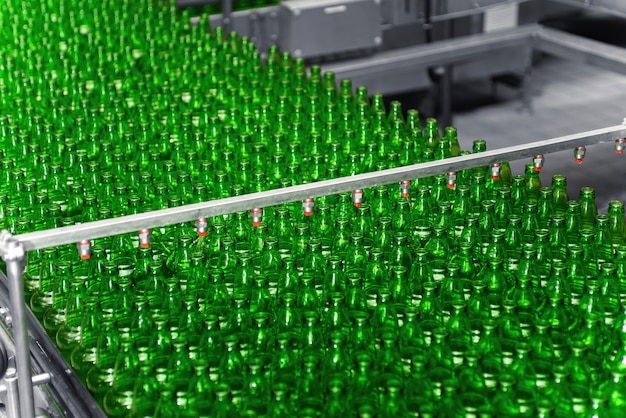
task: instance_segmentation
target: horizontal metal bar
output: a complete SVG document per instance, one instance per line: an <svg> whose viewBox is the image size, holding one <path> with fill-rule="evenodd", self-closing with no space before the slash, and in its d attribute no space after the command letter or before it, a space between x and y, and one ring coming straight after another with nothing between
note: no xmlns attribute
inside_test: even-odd
<svg viewBox="0 0 626 418"><path fill-rule="evenodd" d="M332 71L342 78L354 78L364 75L370 76L374 73L383 73L401 68L426 68L436 65L452 64L474 59L481 54L492 54L495 49L508 48L525 45L530 45L533 41L535 35L539 29L539 25L529 24L510 30L505 30L494 33L486 33L439 41L429 44L424 44L380 52L372 57L368 57L328 64L323 66L324 71Z"/></svg>
<svg viewBox="0 0 626 418"><path fill-rule="evenodd" d="M204 217L211 217L251 209L257 207L266 207L299 200L381 185L396 183L404 180L425 177L499 162L531 157L537 154L549 153L579 146L611 141L626 137L626 125L617 125L611 127L510 147L493 150L481 153L367 173L256 193L145 213L19 235L14 237L24 245L26 250L32 250L72 243L84 240L137 231L142 229L190 221Z"/></svg>
<svg viewBox="0 0 626 418"><path fill-rule="evenodd" d="M626 48L612 45L599 41L542 26L537 33L537 42L534 46L541 51L552 55L572 61L584 63L612 71L622 74L626 74Z"/></svg>
<svg viewBox="0 0 626 418"><path fill-rule="evenodd" d="M509 5L514 3L519 4L524 3L531 0L510 0L508 1L502 1L495 3L483 5L480 5L479 2L474 2L475 6L470 8L466 8L463 10L458 10L451 12L444 12L440 14L435 14L430 18L431 22L439 22L452 19L455 19L472 16L478 14L483 13L486 11L495 7L500 7Z"/></svg>
<svg viewBox="0 0 626 418"><path fill-rule="evenodd" d="M482 55L492 55L496 50L523 47L540 51L566 59L588 64L626 75L626 48L620 47L546 27L538 24L528 24L514 29L468 36L380 52L372 57L366 57L323 65L324 71L333 71L338 78L348 78L356 80L388 76L403 70L415 71L439 65L457 64L477 59Z"/></svg>
<svg viewBox="0 0 626 418"><path fill-rule="evenodd" d="M50 382L53 376L49 373L43 373L36 375L32 376L32 385L35 386L46 384ZM0 394L4 394L7 390L7 386L2 384L0 384Z"/></svg>
<svg viewBox="0 0 626 418"><path fill-rule="evenodd" d="M588 1L584 2L576 0L549 0L552 2L558 3L569 6L573 8L577 8L594 12L603 13L609 14L621 18L626 18L626 4L615 4L607 6L600 4L603 2L600 0L594 0L593 4Z"/></svg>

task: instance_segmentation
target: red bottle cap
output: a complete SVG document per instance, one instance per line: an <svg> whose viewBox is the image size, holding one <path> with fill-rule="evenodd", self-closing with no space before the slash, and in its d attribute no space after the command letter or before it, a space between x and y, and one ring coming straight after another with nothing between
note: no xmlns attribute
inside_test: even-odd
<svg viewBox="0 0 626 418"><path fill-rule="evenodd" d="M253 226L260 226L261 222L262 222L263 210L262 208L255 208L251 210L251 214L252 222Z"/></svg>
<svg viewBox="0 0 626 418"><path fill-rule="evenodd" d="M456 176L457 178L456 172L448 172L450 173L446 173L447 181L447 186L450 190L451 189L455 188L456 182Z"/></svg>
<svg viewBox="0 0 626 418"><path fill-rule="evenodd" d="M491 177L493 180L497 180L500 177L501 165L500 163L495 163L491 165Z"/></svg>
<svg viewBox="0 0 626 418"><path fill-rule="evenodd" d="M151 230L149 229L143 229L139 231L139 239L140 247L145 248L149 248L150 246L151 234Z"/></svg>
<svg viewBox="0 0 626 418"><path fill-rule="evenodd" d="M541 155L536 155L533 159L534 170L537 171L541 171L543 167L544 163L544 156L540 154Z"/></svg>
<svg viewBox="0 0 626 418"><path fill-rule="evenodd" d="M575 161L580 164L583 160L585 156L586 150L587 149L583 146L579 147L576 147L574 151Z"/></svg>
<svg viewBox="0 0 626 418"><path fill-rule="evenodd" d="M88 240L81 240L77 245L80 256L81 259L85 260L90 259L91 247L91 242Z"/></svg>
<svg viewBox="0 0 626 418"><path fill-rule="evenodd" d="M626 139L616 139L615 142L615 153L621 155L626 147Z"/></svg>
<svg viewBox="0 0 626 418"><path fill-rule="evenodd" d="M363 191L360 189L358 189L353 191L353 203L355 207L358 207L362 205L363 201Z"/></svg>
<svg viewBox="0 0 626 418"><path fill-rule="evenodd" d="M401 181L400 183L401 193L401 197L406 198L410 197L410 193L412 184L412 182L407 180L408 181Z"/></svg>
<svg viewBox="0 0 626 418"><path fill-rule="evenodd" d="M198 232L198 236L202 237L207 235L208 227L208 222L206 218L201 218L197 220L196 220L195 224Z"/></svg>
<svg viewBox="0 0 626 418"><path fill-rule="evenodd" d="M305 218L313 215L314 203L314 199L310 198L309 198L302 200L302 205Z"/></svg>

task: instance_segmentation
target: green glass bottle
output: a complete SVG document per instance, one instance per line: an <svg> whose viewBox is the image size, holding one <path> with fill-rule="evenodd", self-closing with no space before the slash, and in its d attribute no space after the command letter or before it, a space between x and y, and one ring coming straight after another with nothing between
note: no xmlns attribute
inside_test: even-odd
<svg viewBox="0 0 626 418"><path fill-rule="evenodd" d="M568 207L566 213L566 233L569 244L575 243L579 243L582 228L581 207L578 201L569 200L568 203Z"/></svg>
<svg viewBox="0 0 626 418"><path fill-rule="evenodd" d="M608 212L610 228L611 240L614 244L620 245L624 243L624 235L625 231L624 222L624 203L618 200L614 200L609 202Z"/></svg>
<svg viewBox="0 0 626 418"><path fill-rule="evenodd" d="M456 128L452 127L446 127L444 131L444 137L447 139L450 146L450 156L453 157L459 156L461 150L458 138L458 134Z"/></svg>
<svg viewBox="0 0 626 418"><path fill-rule="evenodd" d="M505 296L511 287L509 278L503 269L503 262L499 259L490 259L488 263L477 275L477 279L487 286L486 287L489 297L489 302L493 310L494 309L499 310L504 300Z"/></svg>
<svg viewBox="0 0 626 418"><path fill-rule="evenodd" d="M614 323L620 311L620 287L615 264L611 262L606 262L602 264L600 273L598 279L600 286L604 310L603 319L605 323L610 325Z"/></svg>
<svg viewBox="0 0 626 418"><path fill-rule="evenodd" d="M374 247L370 250L369 259L365 268L364 278L366 288L371 286L382 287L387 287L389 279L389 274L385 260L384 251L379 247Z"/></svg>
<svg viewBox="0 0 626 418"><path fill-rule="evenodd" d="M484 152L487 150L487 144L485 140L481 139L477 139L472 142L472 153L475 154L479 153ZM478 167L473 170L475 172L484 172L486 176L487 175L489 171L489 166L481 166L483 167Z"/></svg>
<svg viewBox="0 0 626 418"><path fill-rule="evenodd" d="M571 296L571 305L578 305L581 298L584 292L585 283L587 275L585 265L583 261L583 249L577 244L570 244L568 247L567 272L568 280L570 284Z"/></svg>
<svg viewBox="0 0 626 418"><path fill-rule="evenodd" d="M505 161L504 161L500 163L501 167L500 172L500 180L503 186L511 186L513 181L513 177L511 169L509 162Z"/></svg>
<svg viewBox="0 0 626 418"><path fill-rule="evenodd" d="M600 269L600 266L597 251L595 244L595 234L593 230L588 229L584 229L581 233L580 245L583 251L583 262L585 269L585 273L589 276L596 277Z"/></svg>
<svg viewBox="0 0 626 418"><path fill-rule="evenodd" d="M540 190L542 186L539 174L539 172L535 170L534 164L526 164L525 169L525 176L526 192L527 198L532 198L538 200L540 195Z"/></svg>
<svg viewBox="0 0 626 418"><path fill-rule="evenodd" d="M611 237L610 224L610 218L606 215L599 215L596 217L595 240L595 246L598 258L601 260L608 261L613 260L615 254L613 244Z"/></svg>
<svg viewBox="0 0 626 418"><path fill-rule="evenodd" d="M596 217L598 213L597 211L595 199L595 192L593 188L589 187L582 187L580 191L580 200L579 198L581 213L581 229L592 229L595 225Z"/></svg>
<svg viewBox="0 0 626 418"><path fill-rule="evenodd" d="M496 216L496 222L499 228L505 228L509 217L512 213L512 204L511 197L512 191L509 186L502 186L494 193L495 206L494 208Z"/></svg>
<svg viewBox="0 0 626 418"><path fill-rule="evenodd" d="M434 118L427 118L425 122L423 135L425 147L433 151L436 149L440 138L439 130L437 122Z"/></svg>
<svg viewBox="0 0 626 418"><path fill-rule="evenodd" d="M74 280L71 269L72 269L72 263L57 265L57 271L52 292L47 294L52 296L52 304L48 307L43 315L43 321L44 327L49 334L54 335L65 321L67 313L66 308L68 298L71 289L76 288L82 284L78 279ZM43 303L46 299L45 297L35 298L35 300L40 299ZM41 296L45 296L45 294L40 293Z"/></svg>
<svg viewBox="0 0 626 418"><path fill-rule="evenodd" d="M472 200L472 209L477 210L480 206L482 201L489 199L486 187L486 178L485 174L481 170L476 172L472 173L472 180L470 192L470 196Z"/></svg>
<svg viewBox="0 0 626 418"><path fill-rule="evenodd" d="M551 184L552 193L553 207L556 214L560 215L564 215L567 209L567 202L569 201L567 187L567 180L565 176L556 174L552 178L552 186Z"/></svg>
<svg viewBox="0 0 626 418"><path fill-rule="evenodd" d="M620 298L623 304L626 295L626 246L622 245L617 248L617 256L615 260L616 268L616 272L618 281Z"/></svg>
<svg viewBox="0 0 626 418"><path fill-rule="evenodd" d="M428 224L432 223L434 219L434 203L431 197L430 192L428 186L424 185L417 185L417 192L413 206L413 220L416 224L420 220L424 221Z"/></svg>
<svg viewBox="0 0 626 418"><path fill-rule="evenodd" d="M442 226L435 226L433 229L433 236L424 244L424 250L428 252L434 267L444 267L450 256L451 245L448 237L448 233L446 228Z"/></svg>

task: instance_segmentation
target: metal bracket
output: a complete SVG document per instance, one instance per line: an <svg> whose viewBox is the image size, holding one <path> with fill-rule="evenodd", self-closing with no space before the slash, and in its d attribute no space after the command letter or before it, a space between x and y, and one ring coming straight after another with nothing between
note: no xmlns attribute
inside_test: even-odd
<svg viewBox="0 0 626 418"><path fill-rule="evenodd" d="M52 379L53 375L49 373L44 373L32 376L32 386L38 386L49 383ZM6 377L16 376L16 369L12 368L9 368L6 373ZM10 390L6 385L0 385L0 395Z"/></svg>
<svg viewBox="0 0 626 418"><path fill-rule="evenodd" d="M23 276L26 254L23 244L12 236L7 230L1 230L0 235L0 255L6 263L7 275L9 283L9 294L10 298L13 324L13 332L15 347L15 357L17 372L17 386L19 397L19 408L17 417L31 418L35 416L33 390L31 372L30 353L28 335L28 321L26 315L26 309L24 297ZM16 403L12 409L18 408Z"/></svg>
<svg viewBox="0 0 626 418"><path fill-rule="evenodd" d="M25 259L25 253L24 248L19 241L14 239L12 235L6 230L2 230L0 233L0 255L6 263L7 262Z"/></svg>
<svg viewBox="0 0 626 418"><path fill-rule="evenodd" d="M6 372L5 377L6 385L0 385L0 394L6 392L7 408L7 416L11 418L18 418L24 416L21 411L22 411L19 400L21 399L19 395L19 381L16 369L10 368ZM32 385L35 386L41 385L50 382L52 375L48 373L44 373L32 377Z"/></svg>

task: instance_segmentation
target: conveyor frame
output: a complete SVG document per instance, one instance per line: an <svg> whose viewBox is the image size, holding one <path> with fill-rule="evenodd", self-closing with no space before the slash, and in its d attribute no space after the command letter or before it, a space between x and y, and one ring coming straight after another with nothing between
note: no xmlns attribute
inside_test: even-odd
<svg viewBox="0 0 626 418"><path fill-rule="evenodd" d="M591 3L589 0L585 1L569 0L548 0L556 4L560 4L574 8L612 15L621 18L626 18L626 3L620 4L616 1L594 0Z"/></svg>
<svg viewBox="0 0 626 418"><path fill-rule="evenodd" d="M39 374L32 376L33 386L47 385L40 389L33 389L35 412L43 413L52 418L71 417L79 417L102 418L106 416L55 346L36 316L29 310L25 310L28 323L28 336L33 370ZM8 417L22 417L27 415L21 412L16 386L18 378L5 375L4 379L5 385L0 385L0 392L5 398L7 408L6 412ZM3 310L1 314L0 327L0 340L11 354L15 352L14 341L11 341L11 331L16 324L12 312ZM9 283L4 275L0 270L0 306L5 307L10 306L10 294L8 287Z"/></svg>
<svg viewBox="0 0 626 418"><path fill-rule="evenodd" d="M0 254L6 262L11 304L11 314L14 321L14 334L18 380L20 417L34 417L33 394L31 376L27 308L24 299L23 276L26 251L34 250L145 229L257 208L380 185L396 183L403 180L431 176L436 174L476 167L503 161L514 160L583 146L626 138L626 118L622 124L586 132L464 156L362 174L239 196L151 212L13 236L5 230L0 233Z"/></svg>
<svg viewBox="0 0 626 418"><path fill-rule="evenodd" d="M382 52L374 56L324 65L324 71L333 71L337 78L351 78L354 84L367 84L365 79L384 74L403 68L410 68L414 70L440 65L457 64L485 55L491 54L500 49L531 46L534 50L570 60L585 63L626 75L626 54L624 48L611 45L536 24L529 24L512 29L439 41L437 43L420 45Z"/></svg>

